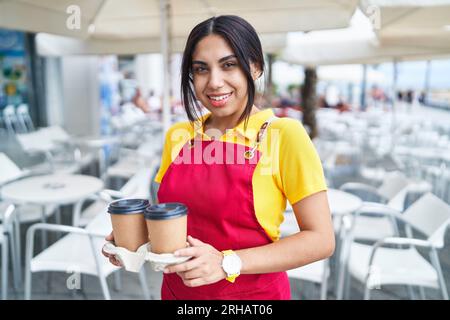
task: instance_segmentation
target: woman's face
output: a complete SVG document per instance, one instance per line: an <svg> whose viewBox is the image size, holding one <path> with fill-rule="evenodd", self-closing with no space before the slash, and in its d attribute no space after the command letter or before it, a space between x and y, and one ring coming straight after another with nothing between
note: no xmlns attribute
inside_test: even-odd
<svg viewBox="0 0 450 320"><path fill-rule="evenodd" d="M196 98L216 117L226 117L236 115L240 116L244 110L247 102L247 80L232 49L224 39L218 35L213 34L207 36L197 43L195 50L192 56L193 80Z"/></svg>

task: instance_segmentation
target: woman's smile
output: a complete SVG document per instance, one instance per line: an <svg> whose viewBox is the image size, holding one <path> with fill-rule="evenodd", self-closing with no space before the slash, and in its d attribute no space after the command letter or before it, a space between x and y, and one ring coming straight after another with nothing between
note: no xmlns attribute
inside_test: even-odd
<svg viewBox="0 0 450 320"><path fill-rule="evenodd" d="M224 107L229 100L232 95L232 92L228 93L222 94L207 94L207 96L211 105L218 108L223 107Z"/></svg>

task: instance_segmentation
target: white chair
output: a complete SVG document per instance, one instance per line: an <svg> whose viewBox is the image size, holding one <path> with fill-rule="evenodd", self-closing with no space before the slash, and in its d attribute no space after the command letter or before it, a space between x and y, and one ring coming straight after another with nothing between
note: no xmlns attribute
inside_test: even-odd
<svg viewBox="0 0 450 320"><path fill-rule="evenodd" d="M370 209L379 204L371 202L364 202L362 207L359 210L359 215L353 222L353 233L354 239L369 241L376 241L385 237L392 236L398 236L400 231L399 230L396 221L392 217L380 216L370 214ZM428 192L431 192L431 185L423 181L417 181L410 183L397 193L386 205L391 208L401 212L408 208L416 200Z"/></svg>
<svg viewBox="0 0 450 320"><path fill-rule="evenodd" d="M289 278L294 279L311 282L320 285L320 300L327 300L328 281L330 273L329 259L325 259L297 268L289 270L287 272ZM295 233L300 231L294 213L289 209L284 213L285 219L280 227L281 237L287 236Z"/></svg>
<svg viewBox="0 0 450 320"><path fill-rule="evenodd" d="M7 132L12 135L20 131L17 116L16 118L15 107L12 105L7 105L3 110L3 121L5 125Z"/></svg>
<svg viewBox="0 0 450 320"><path fill-rule="evenodd" d="M27 104L20 104L17 108L16 112L18 120L22 127L25 133L26 132L30 132L35 130L35 128L29 113L29 109Z"/></svg>
<svg viewBox="0 0 450 320"><path fill-rule="evenodd" d="M76 273L80 275L85 274L99 277L100 283L104 298L110 300L111 298L107 283L106 278L120 269L109 262L110 261L100 253L105 242L104 238L112 229L109 214L104 210L95 217L85 228L81 228L69 226L46 224L36 224L30 227L27 232L26 261L25 284L25 300L31 299L32 287L32 273L47 271ZM34 257L33 258L34 246L34 235L37 230L44 230L58 232L67 232L68 234L50 246ZM139 278L145 299L150 299L144 267L139 271Z"/></svg>
<svg viewBox="0 0 450 320"><path fill-rule="evenodd" d="M402 173L398 171L392 171L394 172L387 173L381 185L377 188L367 184L351 182L343 184L339 189L343 191L352 193L358 196L365 201L369 201L376 202L385 203L392 199L399 192L409 183L409 181L406 176Z"/></svg>
<svg viewBox="0 0 450 320"><path fill-rule="evenodd" d="M420 294L424 297L423 286L440 290L443 298L448 301L448 294L442 272L438 255L438 250L444 248L444 238L446 230L450 222L450 206L431 193L427 193L413 204L402 214L391 208L379 205L377 209L372 209L373 214L389 216L406 225L409 237L389 237L382 239L371 245L357 243L353 241L351 227L345 242L345 251L343 255L350 275L364 285L364 299L369 299L371 290L386 285L396 285L417 286L421 288ZM430 257L430 262L417 251L417 247L428 250ZM412 238L413 232L424 235L426 239ZM338 295L342 297L343 286L341 281Z"/></svg>
<svg viewBox="0 0 450 320"><path fill-rule="evenodd" d="M29 173L30 172L21 170L6 154L0 152L0 186L11 181L18 179L25 176L29 174Z"/></svg>
<svg viewBox="0 0 450 320"><path fill-rule="evenodd" d="M60 218L60 213L56 206L51 205L43 207L30 204L24 204L15 207L15 215L18 222L16 232L14 233L15 239L15 254L19 260L17 267L19 272L19 282L21 277L21 265L20 261L21 253L20 229L19 226L23 223L28 223L36 221L46 222L49 217L56 213L56 220L59 224ZM0 188L7 183L35 174L33 171L21 169L3 153L0 153ZM9 204L0 199L0 212L4 212L7 208ZM45 246L45 236L42 240ZM0 215L0 221L2 220Z"/></svg>
<svg viewBox="0 0 450 320"><path fill-rule="evenodd" d="M352 236L355 241L364 242L374 242L387 237L395 237L400 236L400 231L396 220L392 216L378 215L376 213L379 207L385 205L373 202L363 202L363 205L356 211L357 215L353 218L352 225ZM431 185L425 182L414 181L408 184L387 202L386 206L399 212L403 212L411 203L419 198L426 193L431 191ZM339 287L343 280L342 275L342 268L346 262L339 261L339 267L337 281L337 287ZM335 230L341 234L340 239L345 238L347 229L345 228L340 229L341 225L335 225ZM345 284L346 295L348 295L349 287L348 280ZM337 257L341 257L340 244L337 251ZM408 288L410 295L413 296L412 288Z"/></svg>
<svg viewBox="0 0 450 320"><path fill-rule="evenodd" d="M27 153L31 155L44 155L46 161L34 167L38 169L42 168L55 172L55 171L69 173L75 173L80 171L81 167L78 161L79 151L75 150L68 152L64 148L63 144L65 137L61 138L61 144L56 143L55 140L59 140L58 133L56 130L52 130L46 128L27 133L17 134L16 137L22 149Z"/></svg>
<svg viewBox="0 0 450 320"><path fill-rule="evenodd" d="M393 171L385 175L382 184L377 188L367 184L361 183L351 182L343 184L339 189L345 192L352 193L364 201L362 207L375 203L381 204L386 203L395 207L401 204L402 209L406 193L402 191L408 186L409 181L404 174L398 171ZM399 234L394 220L389 217L369 215L371 216L359 215L354 224L354 239L374 241L387 236L393 236ZM338 260L332 260L337 262L336 268L337 272L337 287L339 287L339 283L343 281L340 276L342 272L342 265L339 260L342 254L342 244L340 240L345 236L345 229L341 229L343 223L343 219L334 219L334 227L336 234L340 235L336 245L335 256Z"/></svg>
<svg viewBox="0 0 450 320"><path fill-rule="evenodd" d="M320 285L320 300L327 300L328 280L330 274L329 259L317 261L312 263L301 267L289 270L287 272L289 278L315 283Z"/></svg>
<svg viewBox="0 0 450 320"><path fill-rule="evenodd" d="M16 289L18 289L19 277L20 272L19 263L19 257L17 256L17 252L15 238L15 234L17 231L17 223L14 210L15 210L15 206L11 204L7 206L7 207L2 216L2 222L0 225L0 245L2 254L1 257L1 282L2 286L1 291L1 299L6 301L8 292L8 276L9 260L9 256L11 253L13 270L14 282Z"/></svg>
<svg viewBox="0 0 450 320"><path fill-rule="evenodd" d="M409 182L405 176L399 172L394 172L387 175L379 188L375 188L371 186L361 183L347 183L341 186L340 190L354 194L358 196L365 201L360 211L364 211L364 207L375 205L377 203L388 203L388 205L398 210L403 211L404 201L408 191L408 184ZM362 240L376 241L387 236L391 236L398 235L398 231L395 223L390 217L369 215L360 214L354 222L354 238ZM335 231L339 231L340 225L335 225Z"/></svg>

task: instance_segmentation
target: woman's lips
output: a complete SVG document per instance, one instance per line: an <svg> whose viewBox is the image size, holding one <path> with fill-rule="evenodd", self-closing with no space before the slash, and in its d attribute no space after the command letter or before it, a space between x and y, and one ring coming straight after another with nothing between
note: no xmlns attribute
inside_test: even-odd
<svg viewBox="0 0 450 320"><path fill-rule="evenodd" d="M210 102L214 107L223 107L227 102L232 94L233 93L226 93L228 94L209 96L211 95L207 95Z"/></svg>

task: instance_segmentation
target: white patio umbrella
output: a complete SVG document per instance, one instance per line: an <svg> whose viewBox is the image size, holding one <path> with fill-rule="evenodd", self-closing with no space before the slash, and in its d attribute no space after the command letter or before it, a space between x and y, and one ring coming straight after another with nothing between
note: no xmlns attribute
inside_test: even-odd
<svg viewBox="0 0 450 320"><path fill-rule="evenodd" d="M450 47L426 47L421 45L417 45L413 42L408 44L403 44L385 43L379 40L373 29L371 21L358 10L352 19L350 27L342 29L322 31L316 31L300 35L296 35L295 39L288 39L288 44L280 56L280 59L290 63L313 66L322 65L353 64L370 64L393 61L416 60L443 58L450 56Z"/></svg>
<svg viewBox="0 0 450 320"><path fill-rule="evenodd" d="M24 21L28 20L26 15L18 16L13 20L3 20L0 12L0 25L46 32L52 35L39 35L37 39L38 54L46 55L89 54L127 54L161 52L160 40L161 30L159 21L160 13L158 6L159 0L133 0L129 1L111 0L90 0L90 6L85 6L85 2L79 0L58 1L58 6L52 7L51 16L45 17L43 13L51 2L38 0L30 5L31 1L12 1L0 2L0 10L5 16L8 8L14 17L17 13L19 7L35 20L39 17L46 21L54 19L55 23L51 25L43 24L38 26L25 24L21 24L22 16ZM358 0L283 0L275 2L271 0L250 0L246 1L234 0L227 1L209 0L172 0L170 14L170 42L172 51L181 53L189 32L195 25L213 15L236 14L248 20L255 28L259 34L265 51L271 53L278 51L286 46L285 33L292 31L307 31L346 27L357 5ZM68 15L65 9L71 5L78 5L83 18L80 29L70 30L65 26ZM52 17L59 14L56 20Z"/></svg>
<svg viewBox="0 0 450 320"><path fill-rule="evenodd" d="M450 48L450 0L361 0L360 8L374 23L375 30L380 41L384 45L395 45L412 46L417 48L438 50Z"/></svg>
<svg viewBox="0 0 450 320"><path fill-rule="evenodd" d="M43 32L87 40L88 44L67 43L65 53L71 47L79 53L88 51L99 53L106 47L114 53L142 53L143 48L158 48L158 43L163 56L165 74L164 81L163 115L164 129L169 127L168 67L169 43L177 47L177 43L183 43L189 32L197 23L214 15L237 14L250 22L260 34L269 33L283 33L291 31L304 31L346 27L358 3L358 0L341 0L337 1L323 0L249 0L245 1L237 0L220 1L215 0L102 0L4 0L0 2L0 27L36 32ZM169 42L169 35L173 41Z"/></svg>
<svg viewBox="0 0 450 320"><path fill-rule="evenodd" d="M43 32L84 39L121 40L160 38L161 34L160 17L160 0L7 0L1 0L0 5L0 27L36 32ZM171 8L171 36L175 38L186 37L190 30L198 23L214 15L231 14L236 14L248 20L259 33L282 33L292 31L301 31L328 29L346 27L358 3L358 0L340 0L336 1L324 0L249 0L245 1L237 0L169 0ZM79 14L80 22L78 26L73 23L73 18Z"/></svg>

